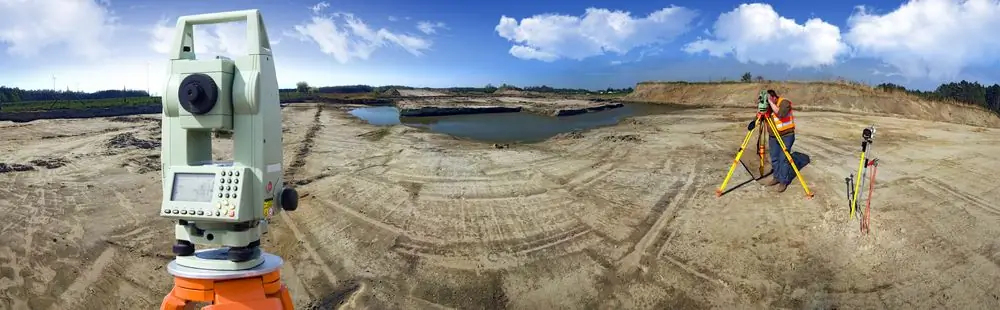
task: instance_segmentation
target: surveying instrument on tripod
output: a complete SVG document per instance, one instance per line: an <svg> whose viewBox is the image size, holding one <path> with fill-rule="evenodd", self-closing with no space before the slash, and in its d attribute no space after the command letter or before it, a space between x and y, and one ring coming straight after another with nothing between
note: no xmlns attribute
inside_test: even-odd
<svg viewBox="0 0 1000 310"><path fill-rule="evenodd" d="M258 9L179 17L170 55L169 72L163 98L162 137L163 196L160 215L175 221L175 244L172 249L177 258L168 264L167 271L174 276L174 286L161 305L161 309L186 309L189 305L210 304L202 309L293 309L289 292L281 282L279 270L283 263L282 258L259 250L261 235L267 232L268 219L282 210L292 211L297 208L298 193L292 188L285 187L282 176L282 146L281 117L274 61L264 23ZM219 56L213 59L197 59L194 47L194 25L246 21L247 53L234 59ZM231 161L213 162L212 133L218 130L233 130L233 157ZM195 244L219 247L196 251Z"/></svg>
<svg viewBox="0 0 1000 310"><path fill-rule="evenodd" d="M764 175L764 168L765 144L764 131L769 129L781 148L784 155L791 166L797 178L800 182L805 192L806 197L811 199L814 194L810 191L786 146L782 140L775 124L775 120L772 117L774 111L770 111L770 105L768 102L768 93L765 91L761 91L758 96L758 110L756 114L755 119L748 127L748 131L743 140L732 164L729 169L725 178L716 192L716 196L722 196L726 187L732 176L737 165L738 164L742 165L752 177L753 175L749 168L740 160L744 153L753 133L755 128L759 129L757 148L760 158L759 175L761 179Z"/></svg>
<svg viewBox="0 0 1000 310"><path fill-rule="evenodd" d="M864 128L862 132L860 160L857 173L851 175L845 179L850 210L850 220L853 220L856 213L861 212L858 216L860 223L860 231L866 235L869 231L870 209L870 202L874 189L875 177L879 160L877 157L872 159L873 144L876 130L875 125ZM866 206L863 213L860 208L860 203L858 199L860 192L864 190L865 177L868 173L869 168L871 171L868 191L866 200ZM856 177L856 180L852 179Z"/></svg>

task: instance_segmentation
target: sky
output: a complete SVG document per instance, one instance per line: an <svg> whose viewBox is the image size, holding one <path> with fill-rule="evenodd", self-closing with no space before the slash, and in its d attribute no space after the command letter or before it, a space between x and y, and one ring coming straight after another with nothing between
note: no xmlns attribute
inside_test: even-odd
<svg viewBox="0 0 1000 310"><path fill-rule="evenodd" d="M162 94L177 18L187 15L258 8L264 19L275 59L280 88L293 88L300 80L315 86L348 85L406 85L424 87L481 86L488 84L538 85L595 89L632 86L639 81L660 80L714 81L738 79L745 72L777 80L826 80L843 79L875 84L889 82L919 89L932 89L943 82L966 80L990 84L1000 82L1000 0L822 1L775 0L766 2L668 0L566 1L420 1L170 0L0 0L0 85L25 88L89 91L129 88ZM195 49L200 58L246 54L245 22L196 26Z"/></svg>

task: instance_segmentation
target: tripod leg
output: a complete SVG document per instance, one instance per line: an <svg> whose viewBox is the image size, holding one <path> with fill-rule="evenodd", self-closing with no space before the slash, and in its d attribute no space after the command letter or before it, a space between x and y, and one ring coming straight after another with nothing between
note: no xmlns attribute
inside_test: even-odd
<svg viewBox="0 0 1000 310"><path fill-rule="evenodd" d="M806 194L807 198L812 198L813 195L806 184L805 180L801 175L798 168L790 154L786 146L780 136L772 119L766 118L768 125L772 131L784 154L800 182Z"/></svg>
<svg viewBox="0 0 1000 310"><path fill-rule="evenodd" d="M849 212L853 207L852 203L853 191L853 186L852 186L854 174L851 174L849 177L845 178L846 192L847 196L846 196L849 207Z"/></svg>
<svg viewBox="0 0 1000 310"><path fill-rule="evenodd" d="M753 130L751 128L747 133L741 144L739 151L737 152L736 156L727 173L727 174L722 183L716 192L717 197L722 195L723 191L728 183L736 167L736 165L740 163L740 158L744 152L752 134ZM755 123L758 127L760 124L760 117L758 117Z"/></svg>
<svg viewBox="0 0 1000 310"><path fill-rule="evenodd" d="M856 211L857 205L857 199L863 172L865 161L866 149L867 143L863 142L862 145L862 151L860 157L861 158L859 163L857 175L856 176L857 178L854 183L855 187L853 192L853 196L851 202L851 206L850 219L853 220Z"/></svg>
<svg viewBox="0 0 1000 310"><path fill-rule="evenodd" d="M764 165L765 161L764 158L766 150L766 140L762 137L765 133L762 125L759 130L757 143L758 147L758 155L760 159L759 166L759 174L762 179L764 175Z"/></svg>
<svg viewBox="0 0 1000 310"><path fill-rule="evenodd" d="M862 221L863 226L862 227L864 233L867 234L870 230L870 201L873 194L875 182L875 178L877 171L877 160L872 163L871 167L873 172L870 178L869 184L868 197L866 201L866 208L864 213L864 217Z"/></svg>
<svg viewBox="0 0 1000 310"><path fill-rule="evenodd" d="M187 305L187 301L176 296L172 292L165 296L162 301L160 308L162 310L180 310L185 309Z"/></svg>

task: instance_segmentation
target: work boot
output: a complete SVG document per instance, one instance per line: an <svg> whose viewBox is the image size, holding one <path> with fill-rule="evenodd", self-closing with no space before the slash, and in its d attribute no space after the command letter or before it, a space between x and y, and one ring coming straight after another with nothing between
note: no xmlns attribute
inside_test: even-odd
<svg viewBox="0 0 1000 310"><path fill-rule="evenodd" d="M779 193L784 192L787 188L787 184L783 184L779 183L778 184L772 187L771 189L775 192Z"/></svg>
<svg viewBox="0 0 1000 310"><path fill-rule="evenodd" d="M763 184L766 186L771 186L775 185L779 183L780 182L775 179L776 178L770 177L768 179L764 180Z"/></svg>

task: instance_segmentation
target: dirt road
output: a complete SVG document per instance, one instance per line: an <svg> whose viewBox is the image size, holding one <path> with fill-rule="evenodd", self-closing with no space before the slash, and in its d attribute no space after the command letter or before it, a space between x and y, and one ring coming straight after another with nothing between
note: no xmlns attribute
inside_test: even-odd
<svg viewBox="0 0 1000 310"><path fill-rule="evenodd" d="M398 126L380 129L354 120L344 110L291 107L285 109L285 172L302 196L299 210L278 217L265 241L267 249L286 258L284 277L299 308L437 309L441 308L582 309L817 308L1000 309L1000 191L994 181L1000 173L1000 130L932 122L817 112L799 112L799 137L792 149L811 156L803 176L817 196L806 201L797 182L778 196L751 182L718 199L714 195L742 138L747 120L736 110L686 110L677 114L638 117L616 126L563 136L546 143L498 148ZM0 162L35 169L0 173L0 205L6 219L0 228L0 309L100 309L155 308L171 284L163 265L170 261L171 223L156 216L160 194L156 116L126 118L40 121L23 124L0 123ZM873 235L859 236L857 221L849 222L843 179L856 168L859 130L869 123L878 123L880 165L871 221ZM749 179L740 168L731 187Z"/></svg>

